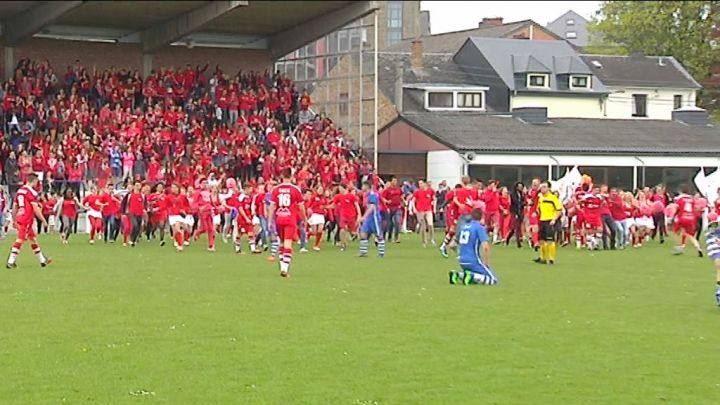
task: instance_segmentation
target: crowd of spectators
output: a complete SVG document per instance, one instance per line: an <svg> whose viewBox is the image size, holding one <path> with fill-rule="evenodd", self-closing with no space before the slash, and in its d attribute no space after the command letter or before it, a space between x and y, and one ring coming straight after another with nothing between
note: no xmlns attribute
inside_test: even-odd
<svg viewBox="0 0 720 405"><path fill-rule="evenodd" d="M273 178L287 166L293 169L298 185L308 187L343 182L358 183L372 173L372 166L334 124L330 118L312 112L310 95L298 92L293 82L279 73L240 71L233 75L223 71L221 67L195 66L161 68L144 78L136 71L122 68L88 69L78 62L57 73L50 63L23 59L18 63L14 77L0 85L0 167L3 185L7 186L12 196L30 172L38 173L45 186L57 192L69 187L79 195L85 193L89 179L102 187L109 182L121 183L130 180L190 186L201 177L227 178L232 177L245 182Z"/></svg>

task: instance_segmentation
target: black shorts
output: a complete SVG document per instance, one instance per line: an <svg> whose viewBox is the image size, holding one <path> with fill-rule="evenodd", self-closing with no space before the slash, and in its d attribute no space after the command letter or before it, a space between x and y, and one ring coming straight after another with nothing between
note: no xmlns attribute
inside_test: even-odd
<svg viewBox="0 0 720 405"><path fill-rule="evenodd" d="M539 239L543 241L554 241L556 233L556 227L553 225L551 225L551 221L540 221L539 226Z"/></svg>

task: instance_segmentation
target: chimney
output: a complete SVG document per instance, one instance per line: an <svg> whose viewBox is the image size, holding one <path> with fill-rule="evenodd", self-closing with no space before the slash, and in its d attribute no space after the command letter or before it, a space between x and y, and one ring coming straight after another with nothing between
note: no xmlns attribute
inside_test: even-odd
<svg viewBox="0 0 720 405"><path fill-rule="evenodd" d="M411 52L411 66L414 71L418 71L422 70L424 66L423 57L423 43L421 39L416 39L412 41Z"/></svg>
<svg viewBox="0 0 720 405"><path fill-rule="evenodd" d="M395 95L394 99L394 103L398 112L402 113L403 109L403 61L397 61L395 68L396 68L395 75L395 89L394 91Z"/></svg>
<svg viewBox="0 0 720 405"><path fill-rule="evenodd" d="M479 22L478 27L482 28L491 27L497 27L503 25L503 17L494 17L490 18L483 18L481 22Z"/></svg>

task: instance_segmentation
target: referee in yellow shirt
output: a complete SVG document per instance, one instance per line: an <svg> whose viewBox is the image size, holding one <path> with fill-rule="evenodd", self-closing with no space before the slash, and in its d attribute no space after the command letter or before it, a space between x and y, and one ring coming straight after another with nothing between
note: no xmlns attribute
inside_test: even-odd
<svg viewBox="0 0 720 405"><path fill-rule="evenodd" d="M563 206L557 196L551 191L549 182L545 182L540 185L540 196L538 197L539 225L540 251L540 257L534 260L537 264L554 264L556 259L555 224L559 219L562 213Z"/></svg>

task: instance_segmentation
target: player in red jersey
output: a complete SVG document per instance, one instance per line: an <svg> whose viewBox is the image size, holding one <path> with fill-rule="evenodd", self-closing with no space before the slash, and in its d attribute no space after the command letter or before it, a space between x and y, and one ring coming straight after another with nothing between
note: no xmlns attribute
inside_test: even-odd
<svg viewBox="0 0 720 405"><path fill-rule="evenodd" d="M105 204L103 198L99 193L97 186L92 186L88 195L83 199L82 203L86 210L90 225L90 238L89 243L94 245L96 235L103 232L102 210Z"/></svg>
<svg viewBox="0 0 720 405"><path fill-rule="evenodd" d="M168 214L168 221L173 231L174 243L175 247L178 252L182 251L185 244L185 235L189 225L187 217L193 218L189 214L190 205L186 194L182 193L178 185L174 183L171 187L171 192L166 197L166 203Z"/></svg>
<svg viewBox="0 0 720 405"><path fill-rule="evenodd" d="M287 168L282 171L282 176L283 182L272 190L268 215L270 226L274 231L276 238L274 238L273 245L282 240L280 267L280 273L282 277L288 277L290 265L292 260L292 244L297 234L297 229L298 223L306 221L306 213L301 192L299 188L291 183L292 173L290 168Z"/></svg>
<svg viewBox="0 0 720 405"><path fill-rule="evenodd" d="M339 210L339 226L341 249L343 252L347 247L347 233L354 234L357 228L358 223L358 219L361 215L358 198L346 185L342 184L339 187L339 193L333 198L333 206Z"/></svg>
<svg viewBox="0 0 720 405"><path fill-rule="evenodd" d="M457 227L458 215L458 207L455 203L456 192L463 187L459 184L456 184L454 188L446 193L445 200L445 235L442 243L440 247L441 254L446 258L448 257L447 249L453 241Z"/></svg>
<svg viewBox="0 0 720 405"><path fill-rule="evenodd" d="M531 239L530 240L532 247L537 251L539 248L539 217L538 206L539 190L541 182L540 178L534 178L532 181L531 186L527 193L527 205L526 203L527 211L528 225L527 229Z"/></svg>
<svg viewBox="0 0 720 405"><path fill-rule="evenodd" d="M168 220L168 210L164 185L161 183L157 183L155 192L154 192L148 196L148 209L149 213L147 233L149 239L151 234L156 230L159 232L160 246L165 246L165 230Z"/></svg>
<svg viewBox="0 0 720 405"><path fill-rule="evenodd" d="M42 214L41 208L38 202L38 176L33 173L28 174L26 184L19 189L16 193L12 210L12 217L17 233L16 239L12 246L6 265L7 269L13 269L17 267L16 260L21 248L25 241L30 241L33 252L38 259L42 267L44 267L51 263L52 259L44 256L37 242L35 233L33 229L33 224L36 218L40 220L43 226L47 226L47 223Z"/></svg>
<svg viewBox="0 0 720 405"><path fill-rule="evenodd" d="M252 222L253 188L248 182L244 186L244 193L235 195L231 198L233 207L237 209L237 215L236 219L237 227L237 231L235 241L235 253L244 254L242 251L242 236L247 234L249 247L251 253L260 253L256 248L254 229Z"/></svg>
<svg viewBox="0 0 720 405"><path fill-rule="evenodd" d="M679 235L681 239L674 251L675 254L682 254L685 246L684 240L688 239L696 249L699 257L704 257L699 243L695 236L699 213L696 209L695 200L689 193L690 191L688 185L681 186L681 193L674 199L677 205L677 209L674 221L674 232Z"/></svg>
<svg viewBox="0 0 720 405"><path fill-rule="evenodd" d="M467 176L462 178L462 187L455 190L454 200L453 201L456 206L458 217L457 227L461 227L464 223L468 221L471 212L473 208L473 201L478 198L478 193L471 183L471 179Z"/></svg>
<svg viewBox="0 0 720 405"><path fill-rule="evenodd" d="M603 231L603 226L601 214L603 199L600 194L599 188L595 188L593 192L587 193L581 196L579 202L579 206L582 210L584 219L584 234L586 238L588 250L598 250L602 241Z"/></svg>
<svg viewBox="0 0 720 405"><path fill-rule="evenodd" d="M213 221L214 209L212 196L212 192L209 187L207 179L202 179L200 183L200 190L195 193L193 197L193 204L197 207L198 215L199 225L194 234L194 239L197 240L201 234L206 233L208 234L208 252L215 252L215 226Z"/></svg>
<svg viewBox="0 0 720 405"><path fill-rule="evenodd" d="M320 251L320 246L323 235L323 231L326 220L325 215L325 211L328 205L328 200L325 196L325 192L322 185L318 185L314 193L312 194L308 203L308 209L310 217L308 223L311 228L311 234L315 236L315 242L313 248L314 251Z"/></svg>
<svg viewBox="0 0 720 405"><path fill-rule="evenodd" d="M268 235L268 226L266 212L266 197L269 198L269 192L273 186L269 182L268 184L259 186L252 198L252 211L253 215L252 222L254 226L254 232L256 236L256 246L262 245L264 250L268 250L268 245L267 241Z"/></svg>

